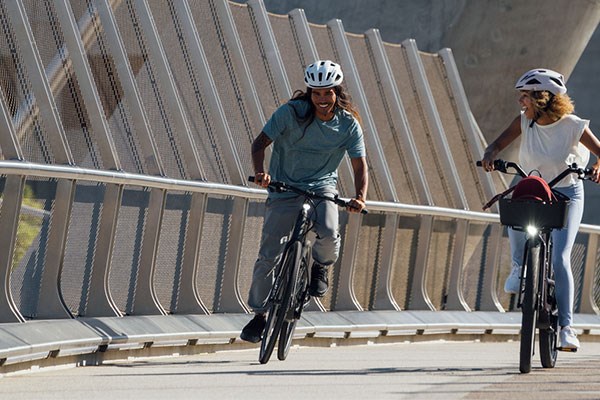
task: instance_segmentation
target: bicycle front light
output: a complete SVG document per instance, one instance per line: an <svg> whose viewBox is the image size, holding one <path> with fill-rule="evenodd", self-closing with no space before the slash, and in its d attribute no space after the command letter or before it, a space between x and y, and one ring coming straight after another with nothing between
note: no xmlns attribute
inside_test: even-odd
<svg viewBox="0 0 600 400"><path fill-rule="evenodd" d="M528 236L532 237L537 236L538 232L538 228L532 225L528 225L526 228L526 233L527 231Z"/></svg>

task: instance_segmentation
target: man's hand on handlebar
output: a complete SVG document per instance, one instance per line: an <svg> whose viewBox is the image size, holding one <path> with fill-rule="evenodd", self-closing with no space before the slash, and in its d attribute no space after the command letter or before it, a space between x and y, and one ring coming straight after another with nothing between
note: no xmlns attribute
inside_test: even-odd
<svg viewBox="0 0 600 400"><path fill-rule="evenodd" d="M346 207L346 210L351 213L361 213L362 210L365 209L366 205L365 201L361 199L357 198L352 198L348 203L348 207Z"/></svg>
<svg viewBox="0 0 600 400"><path fill-rule="evenodd" d="M254 181L255 184L264 188L267 188L268 186L271 182L271 177L268 173L264 173L260 172L255 174Z"/></svg>

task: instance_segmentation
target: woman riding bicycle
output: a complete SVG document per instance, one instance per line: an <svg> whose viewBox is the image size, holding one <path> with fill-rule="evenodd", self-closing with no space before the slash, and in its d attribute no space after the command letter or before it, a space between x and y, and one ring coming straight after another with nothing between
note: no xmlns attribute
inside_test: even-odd
<svg viewBox="0 0 600 400"><path fill-rule="evenodd" d="M520 136L519 162L527 172L537 171L545 180L551 180L564 170L567 164L576 163L581 166L587 166L590 151L598 158L592 167L593 173L591 179L598 183L600 179L600 142L589 129L589 121L581 119L573 114L574 106L568 95L563 76L555 71L544 69L534 69L525 73L516 83L515 89L519 91L519 101L521 112L493 143L487 147L483 156L482 165L487 172L494 169L493 161L499 152ZM582 181L571 173L554 187L570 198L567 225L562 229L553 231L553 254L557 299L559 312L560 336L560 348L564 350L575 350L580 347L575 331L571 328L574 300L574 286L570 260L571 253L583 214L584 198ZM526 239L525 232L508 229L511 250L512 268L504 287L506 293L515 293L519 290L523 250Z"/></svg>
<svg viewBox="0 0 600 400"><path fill-rule="evenodd" d="M364 207L368 183L368 171L362 130L359 116L342 85L343 75L340 65L328 60L319 60L308 66L303 77L307 86L306 92L296 91L292 99L277 109L252 144L252 158L255 175L255 183L266 188L272 180L284 182L293 186L321 194L337 194L337 169L347 151L353 170L356 195L350 202L349 212L361 212ZM304 198L289 192L280 193L270 192L267 200L260 247L254 268L248 303L255 313L254 317L243 329L240 335L241 339L255 343L261 340L265 324L265 314L268 308L267 300L273 283L273 270L279 259ZM311 269L310 296L322 297L328 289L328 267L337 261L340 247L337 206L328 200L316 204L313 214L316 237L312 253L314 263ZM273 143L273 148L268 173L264 169L265 149Z"/></svg>

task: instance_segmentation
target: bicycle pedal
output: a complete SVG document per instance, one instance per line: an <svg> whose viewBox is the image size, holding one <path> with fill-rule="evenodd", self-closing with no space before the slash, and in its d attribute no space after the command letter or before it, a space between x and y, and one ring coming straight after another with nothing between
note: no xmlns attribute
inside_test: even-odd
<svg viewBox="0 0 600 400"><path fill-rule="evenodd" d="M557 350L565 352L572 352L574 353L578 351L578 348L569 348L557 347Z"/></svg>

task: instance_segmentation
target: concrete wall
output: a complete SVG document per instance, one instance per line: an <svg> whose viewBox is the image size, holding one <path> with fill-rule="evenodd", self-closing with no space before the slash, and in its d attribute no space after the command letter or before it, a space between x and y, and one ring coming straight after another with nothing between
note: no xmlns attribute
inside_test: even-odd
<svg viewBox="0 0 600 400"><path fill-rule="evenodd" d="M421 51L436 52L445 47L452 49L472 111L485 137L491 142L514 117L519 110L513 86L515 81L526 70L539 66L555 69L563 73L568 79L569 92L575 101L577 114L592 121L591 126L598 136L600 129L600 107L594 98L600 85L600 78L596 72L600 47L600 33L594 34L600 20L600 1L544 0L522 1L512 0L421 0L417 1L371 0L264 0L267 10L276 14L286 14L294 8L303 8L310 23L323 24L334 18L341 19L347 32L362 33L372 27L378 28L384 41L398 43L408 38L415 38ZM586 186L588 204L600 201L600 189L590 184ZM588 206L583 221L600 225L600 215L592 215ZM502 156L507 159L516 158L514 144Z"/></svg>

